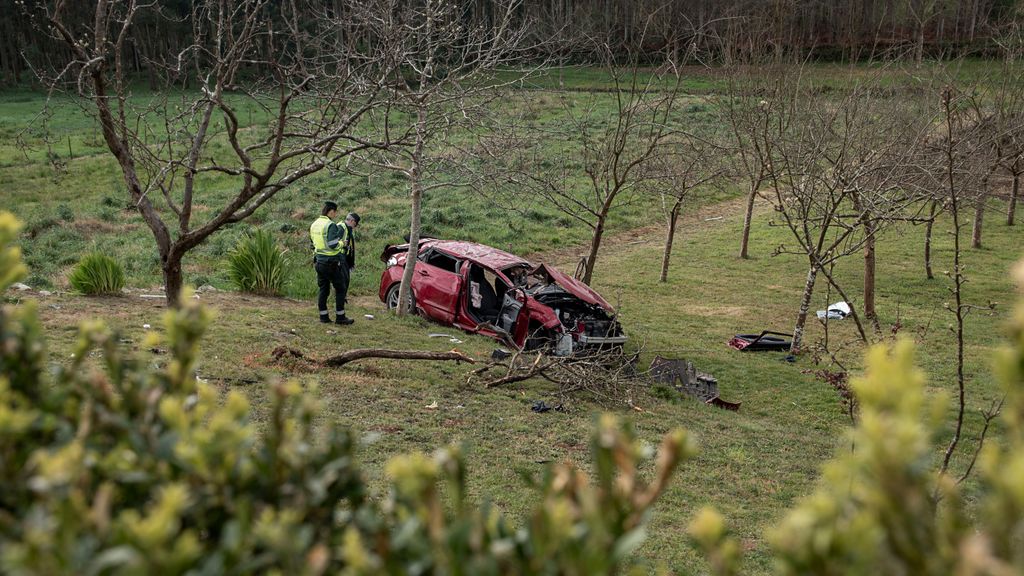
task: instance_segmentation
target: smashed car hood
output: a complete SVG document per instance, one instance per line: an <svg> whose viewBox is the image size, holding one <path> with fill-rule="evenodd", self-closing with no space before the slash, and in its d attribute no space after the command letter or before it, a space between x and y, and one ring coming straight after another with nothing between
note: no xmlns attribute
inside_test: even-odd
<svg viewBox="0 0 1024 576"><path fill-rule="evenodd" d="M614 308L595 291L585 284L569 276L554 268L544 264L540 264L530 272L535 275L538 272L544 272L559 286L568 292L586 302L603 308L610 312L614 312Z"/></svg>

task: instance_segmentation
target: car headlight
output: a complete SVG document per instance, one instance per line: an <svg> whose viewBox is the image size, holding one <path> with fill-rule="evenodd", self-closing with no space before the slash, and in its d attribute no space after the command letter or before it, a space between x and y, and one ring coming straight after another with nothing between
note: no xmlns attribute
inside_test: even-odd
<svg viewBox="0 0 1024 576"><path fill-rule="evenodd" d="M398 261L397 256L393 256L388 259L386 263L387 267L391 267L397 265Z"/></svg>

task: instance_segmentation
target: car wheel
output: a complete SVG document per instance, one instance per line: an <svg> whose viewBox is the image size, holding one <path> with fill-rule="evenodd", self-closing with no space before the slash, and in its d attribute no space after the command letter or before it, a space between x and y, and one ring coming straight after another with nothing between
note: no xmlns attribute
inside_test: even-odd
<svg viewBox="0 0 1024 576"><path fill-rule="evenodd" d="M394 311L398 309L399 299L400 283L396 282L390 286L385 294L384 302L388 310ZM414 313L415 311L415 299L414 295L410 293L410 299Z"/></svg>

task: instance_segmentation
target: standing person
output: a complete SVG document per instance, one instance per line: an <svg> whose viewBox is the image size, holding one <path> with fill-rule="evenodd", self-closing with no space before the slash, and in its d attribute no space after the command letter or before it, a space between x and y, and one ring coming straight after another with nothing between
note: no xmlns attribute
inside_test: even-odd
<svg viewBox="0 0 1024 576"><path fill-rule="evenodd" d="M355 321L345 316L345 307L349 277L349 266L345 251L349 241L347 237L348 227L343 224L339 226L333 221L337 214L338 205L334 202L326 201L321 214L310 226L310 236L314 249L314 266L317 273L318 292L318 308L320 322L327 323L331 321L327 305L331 287L335 289L336 303L336 314L335 323L341 325L351 325Z"/></svg>
<svg viewBox="0 0 1024 576"><path fill-rule="evenodd" d="M357 228L360 221L360 216L356 213L352 212L347 215L345 219L344 224L348 229L345 235L347 242L345 247L345 251L348 270L350 274L353 272L356 264L355 257L355 243L354 230Z"/></svg>

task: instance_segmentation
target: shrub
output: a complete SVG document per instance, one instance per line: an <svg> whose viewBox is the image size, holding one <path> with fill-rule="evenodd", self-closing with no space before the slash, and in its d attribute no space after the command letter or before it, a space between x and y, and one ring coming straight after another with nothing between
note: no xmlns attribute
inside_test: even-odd
<svg viewBox="0 0 1024 576"><path fill-rule="evenodd" d="M124 271L119 263L105 254L93 253L83 257L69 277L69 282L74 289L86 295L103 295L120 294L125 282Z"/></svg>
<svg viewBox="0 0 1024 576"><path fill-rule="evenodd" d="M245 395L231 390L223 400L215 387L196 380L197 344L209 319L198 303L186 296L182 310L166 313L166 344L156 332L146 346L162 345L171 355L164 368L124 354L117 335L97 321L82 327L71 364L53 373L47 369L33 304L0 308L0 574L397 574L611 573L638 563L632 552L642 540L647 510L665 488L676 464L693 453L693 444L681 430L665 436L654 469L641 474L637 468L653 454L612 417L605 417L593 439L595 473L592 477L568 463L549 468L538 485L541 491L527 521L518 529L487 504L480 506L468 502L463 451L454 446L434 453L397 456L385 466L391 488L383 498L370 498L354 454L358 437L321 417L316 395L293 382L270 385L268 422L254 424ZM0 215L0 292L25 272L12 248L11 217ZM103 375L90 366L94 356L102 359Z"/></svg>
<svg viewBox="0 0 1024 576"><path fill-rule="evenodd" d="M264 231L258 230L251 236L243 237L229 256L229 274L231 280L240 291L268 295L279 295L283 292L285 277L285 254L275 243L271 235Z"/></svg>

